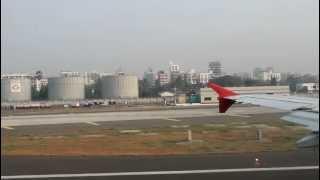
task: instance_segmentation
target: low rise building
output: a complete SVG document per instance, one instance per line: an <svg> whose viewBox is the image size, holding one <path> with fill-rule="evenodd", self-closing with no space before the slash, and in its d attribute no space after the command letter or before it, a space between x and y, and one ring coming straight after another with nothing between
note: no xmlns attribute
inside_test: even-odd
<svg viewBox="0 0 320 180"><path fill-rule="evenodd" d="M297 92L302 91L306 91L306 93L315 93L319 92L319 83L301 83L296 85Z"/></svg>

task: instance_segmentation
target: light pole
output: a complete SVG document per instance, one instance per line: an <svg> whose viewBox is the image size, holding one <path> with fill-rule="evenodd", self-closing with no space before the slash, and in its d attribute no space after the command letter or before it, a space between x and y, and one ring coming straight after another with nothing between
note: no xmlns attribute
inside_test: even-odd
<svg viewBox="0 0 320 180"><path fill-rule="evenodd" d="M174 105L176 105L176 87L174 87Z"/></svg>

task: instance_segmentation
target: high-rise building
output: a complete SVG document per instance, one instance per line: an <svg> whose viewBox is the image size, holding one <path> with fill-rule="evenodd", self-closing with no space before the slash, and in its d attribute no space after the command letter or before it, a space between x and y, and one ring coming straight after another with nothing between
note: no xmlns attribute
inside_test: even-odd
<svg viewBox="0 0 320 180"><path fill-rule="evenodd" d="M210 79L217 77L223 76L222 75L222 67L220 61L211 61L213 62L209 62L208 71L210 75Z"/></svg>
<svg viewBox="0 0 320 180"><path fill-rule="evenodd" d="M170 62L169 65L170 78L169 79L170 82L175 82L177 78L182 76L181 72L180 71L180 66L176 64L173 64L173 62Z"/></svg>
<svg viewBox="0 0 320 180"><path fill-rule="evenodd" d="M169 68L170 72L178 72L179 74L180 70L180 66L176 64L172 64L174 63L170 61L169 64Z"/></svg>
<svg viewBox="0 0 320 180"><path fill-rule="evenodd" d="M155 75L152 69L150 68L149 67L148 71L145 72L144 75L143 79L147 82L146 83L152 87L155 86Z"/></svg>
<svg viewBox="0 0 320 180"><path fill-rule="evenodd" d="M84 81L85 85L91 85L97 83L98 79L99 81L100 75L98 72L85 72L83 76L84 77Z"/></svg>
<svg viewBox="0 0 320 180"><path fill-rule="evenodd" d="M169 77L168 73L167 73L163 71L159 71L157 74L158 77L157 77L159 81L160 86L165 86L163 85L169 84Z"/></svg>

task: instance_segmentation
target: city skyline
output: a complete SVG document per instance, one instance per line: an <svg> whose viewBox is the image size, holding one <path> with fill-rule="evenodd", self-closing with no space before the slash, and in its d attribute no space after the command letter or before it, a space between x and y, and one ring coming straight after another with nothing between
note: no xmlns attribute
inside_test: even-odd
<svg viewBox="0 0 320 180"><path fill-rule="evenodd" d="M3 28L1 32L1 71L6 73L21 72L33 72L40 69L52 76L63 70L86 72L84 71L114 72L118 69L141 76L148 67L158 70L167 70L169 61L173 61L186 71L192 68L200 72L207 72L208 62L218 60L222 63L223 69L226 73L241 72L251 72L256 67L264 67L271 66L279 72L318 73L319 69L319 42L318 32L319 28L318 15L319 11L318 1L314 0L302 1L298 0L274 1L263 1L259 2L250 0L240 2L234 1L202 1L202 3L191 1L149 1L144 0L131 2L125 1L77 1L77 7L74 6L75 1L49 1L29 0L28 2L12 0L1 0L1 20Z"/></svg>
<svg viewBox="0 0 320 180"><path fill-rule="evenodd" d="M144 74L151 71L150 70L155 74L162 71L170 74L170 63L174 62L170 61L165 68L161 69L148 66L143 69L139 73L129 72L122 69L124 68L119 67L112 71L108 71L88 70L78 71L74 69L73 70L69 69L62 69L58 71L53 73L49 73L45 71L42 69L38 69L31 71L25 71L5 72L1 72L2 75L18 75L35 76L38 71L40 71L47 77L51 77L60 76L64 74L65 73L76 73L80 75L82 75L86 73L98 73L102 75L110 75L120 73L135 75L136 75L141 78L143 78ZM319 75L319 72L304 72L282 71L277 71L277 69L272 66L265 66L253 67L251 70L247 71L226 72L224 67L222 63L221 64L221 76L230 75L242 75L247 74L253 76L254 76L255 71L256 69L260 69L262 71L266 72L271 68L273 72L281 73L286 74L293 74L302 75L306 74L315 75ZM201 71L192 67L188 68L189 69L181 68L186 66L179 64L175 63L173 64L179 66L179 71L176 71L183 74L194 73L198 74L201 73L205 73L212 74L209 69L209 65L209 61L207 67L202 69L207 69L202 71Z"/></svg>

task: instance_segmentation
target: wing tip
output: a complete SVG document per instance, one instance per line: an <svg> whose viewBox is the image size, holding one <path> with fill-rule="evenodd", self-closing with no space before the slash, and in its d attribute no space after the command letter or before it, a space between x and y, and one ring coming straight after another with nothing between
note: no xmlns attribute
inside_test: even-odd
<svg viewBox="0 0 320 180"><path fill-rule="evenodd" d="M235 101L231 99L226 98L226 97L231 96L240 95L233 91L225 88L217 84L213 83L208 83L208 87L209 87L213 90L218 94L219 106L219 113L225 113L232 105Z"/></svg>
<svg viewBox="0 0 320 180"><path fill-rule="evenodd" d="M217 84L209 82L208 84L208 88L209 87L215 91L219 96L220 97L225 97L230 96L239 95L239 94L231 90L225 88Z"/></svg>

